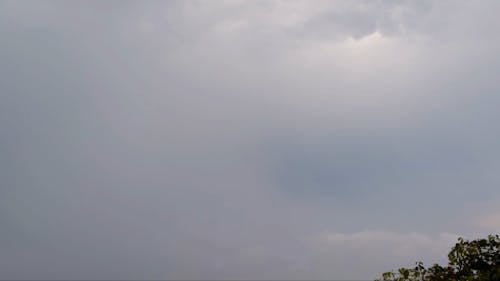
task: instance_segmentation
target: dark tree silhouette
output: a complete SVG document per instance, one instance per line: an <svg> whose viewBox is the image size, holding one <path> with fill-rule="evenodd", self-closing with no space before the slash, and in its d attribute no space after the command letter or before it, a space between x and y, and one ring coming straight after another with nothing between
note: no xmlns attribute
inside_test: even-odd
<svg viewBox="0 0 500 281"><path fill-rule="evenodd" d="M469 241L459 237L457 242L448 255L448 266L443 266L436 264L430 267L426 268L422 262L417 262L414 268L401 268L397 271L385 272L380 279L376 279L376 281L473 281L500 281L500 237L497 235L490 235L486 238Z"/></svg>

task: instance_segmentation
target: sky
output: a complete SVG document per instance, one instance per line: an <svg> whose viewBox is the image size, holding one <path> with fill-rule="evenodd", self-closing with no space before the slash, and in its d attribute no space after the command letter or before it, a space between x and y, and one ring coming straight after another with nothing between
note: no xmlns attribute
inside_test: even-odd
<svg viewBox="0 0 500 281"><path fill-rule="evenodd" d="M254 280L333 279L366 280L378 277L383 272L422 260L427 265L446 262L446 254L459 236L471 239L500 231L500 109L500 42L499 1L360 1L277 1L0 1L0 279L234 279Z"/></svg>

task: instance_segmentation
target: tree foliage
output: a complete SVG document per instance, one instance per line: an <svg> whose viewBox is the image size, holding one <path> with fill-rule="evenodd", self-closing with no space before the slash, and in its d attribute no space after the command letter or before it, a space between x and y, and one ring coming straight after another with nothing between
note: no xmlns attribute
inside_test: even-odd
<svg viewBox="0 0 500 281"><path fill-rule="evenodd" d="M490 235L486 238L469 241L459 237L458 241L448 254L448 265L444 266L435 264L427 268L422 262L417 262L414 268L401 268L396 271L387 272L383 273L381 278L375 281L447 281L451 280L458 281L500 281L500 237L497 235Z"/></svg>

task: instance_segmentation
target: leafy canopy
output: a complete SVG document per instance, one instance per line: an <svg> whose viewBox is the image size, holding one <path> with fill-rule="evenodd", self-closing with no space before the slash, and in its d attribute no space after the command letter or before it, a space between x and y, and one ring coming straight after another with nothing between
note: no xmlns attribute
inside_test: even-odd
<svg viewBox="0 0 500 281"><path fill-rule="evenodd" d="M486 238L469 241L459 237L458 241L448 254L448 266L442 266L435 264L430 267L426 268L422 262L417 262L414 268L401 268L396 271L387 272L383 273L381 278L374 281L447 281L451 280L456 281L500 281L500 239L499 235L490 235Z"/></svg>

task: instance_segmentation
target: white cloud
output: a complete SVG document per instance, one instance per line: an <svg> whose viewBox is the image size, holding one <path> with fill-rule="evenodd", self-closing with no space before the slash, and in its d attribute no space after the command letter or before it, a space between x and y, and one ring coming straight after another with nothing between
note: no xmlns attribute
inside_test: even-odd
<svg viewBox="0 0 500 281"><path fill-rule="evenodd" d="M422 261L429 265L433 263L447 263L447 254L459 236L451 233L442 233L435 236L419 233L405 233L377 230L351 233L325 232L310 239L313 250L313 254L306 260L313 260L310 271L317 273L320 278L328 279L328 276L340 276L337 278L369 279L381 274L381 270L389 271L401 267L411 266L417 261ZM351 270L356 267L355 273Z"/></svg>
<svg viewBox="0 0 500 281"><path fill-rule="evenodd" d="M500 213L491 213L493 214L488 214L481 217L479 219L477 222L477 226L478 226L484 229L495 232L499 232L500 230Z"/></svg>

